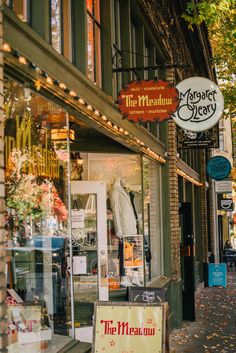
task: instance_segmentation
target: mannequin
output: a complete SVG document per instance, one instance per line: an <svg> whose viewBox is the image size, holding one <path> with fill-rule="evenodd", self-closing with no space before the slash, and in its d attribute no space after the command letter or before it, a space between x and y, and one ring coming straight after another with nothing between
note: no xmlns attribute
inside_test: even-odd
<svg viewBox="0 0 236 353"><path fill-rule="evenodd" d="M132 285L132 284L128 276L125 275L124 262L123 256L124 250L123 236L128 235L137 235L136 217L135 215L133 206L130 199L130 195L126 191L122 185L122 180L118 177L116 177L113 183L109 192L110 203L112 208L114 225L116 235L120 238L119 245L120 274L121 278L121 285L126 286L126 287Z"/></svg>
<svg viewBox="0 0 236 353"><path fill-rule="evenodd" d="M121 184L121 179L118 177L116 177L111 187L109 194L112 211L113 212L114 226L116 234L119 238L123 237L125 235L137 235L136 219L130 197Z"/></svg>

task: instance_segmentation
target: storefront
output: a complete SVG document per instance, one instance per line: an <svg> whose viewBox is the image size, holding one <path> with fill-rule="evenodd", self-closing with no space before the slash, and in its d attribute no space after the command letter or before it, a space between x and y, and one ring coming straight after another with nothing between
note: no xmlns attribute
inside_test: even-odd
<svg viewBox="0 0 236 353"><path fill-rule="evenodd" d="M161 254L162 234L160 192L161 181L160 164L128 149L119 153L108 147L106 151L101 152L91 151L85 147L79 151L78 142L84 135L89 140L88 127L85 122L26 86L12 79L8 76L5 80L4 96L5 102L5 155L6 177L6 238L8 251L7 262L7 290L9 352L34 352L45 351L56 352L75 338L87 342L92 342L93 314L93 305L96 300L127 300L127 286L146 286L151 279L161 274Z"/></svg>

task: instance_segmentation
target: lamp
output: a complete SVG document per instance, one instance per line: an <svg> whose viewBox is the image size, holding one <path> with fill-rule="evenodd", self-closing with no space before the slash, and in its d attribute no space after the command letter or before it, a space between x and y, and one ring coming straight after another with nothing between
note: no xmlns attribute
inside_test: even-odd
<svg viewBox="0 0 236 353"><path fill-rule="evenodd" d="M51 139L56 142L62 141L66 141L67 140L67 136L68 132L67 128L60 128L56 129L51 129ZM71 142L75 141L75 131L72 129L70 129L69 132L69 138Z"/></svg>

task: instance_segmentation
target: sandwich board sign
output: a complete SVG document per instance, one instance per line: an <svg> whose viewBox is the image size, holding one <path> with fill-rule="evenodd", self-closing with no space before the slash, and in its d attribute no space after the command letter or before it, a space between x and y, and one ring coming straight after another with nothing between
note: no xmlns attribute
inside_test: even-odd
<svg viewBox="0 0 236 353"><path fill-rule="evenodd" d="M145 305L141 303L121 302L99 302L95 304L95 323L94 330L93 353L102 353L106 352L119 353L126 352L141 353L146 352L167 353L165 347L165 341L166 315L165 306L161 304L155 304Z"/></svg>

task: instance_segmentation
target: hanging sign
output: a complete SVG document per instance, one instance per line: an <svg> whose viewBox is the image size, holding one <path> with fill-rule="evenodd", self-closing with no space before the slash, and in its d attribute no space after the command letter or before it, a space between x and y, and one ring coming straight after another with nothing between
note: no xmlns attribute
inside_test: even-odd
<svg viewBox="0 0 236 353"><path fill-rule="evenodd" d="M152 352L162 353L166 352L165 347L165 329L166 311L164 305L160 304L153 304L145 305L138 303L115 303L102 302L95 304L95 323L94 332L93 353L114 352L112 353L131 352L135 353Z"/></svg>
<svg viewBox="0 0 236 353"><path fill-rule="evenodd" d="M230 161L226 158L222 156L215 156L208 161L207 166L207 174L213 179L218 181L226 179L229 175L231 170L231 165Z"/></svg>
<svg viewBox="0 0 236 353"><path fill-rule="evenodd" d="M223 113L224 107L224 101L223 96L218 86L211 80L201 77L193 77L182 81L175 87L178 89L180 102L177 111L173 114L173 118L177 125L186 130L198 132L206 130L216 125Z"/></svg>
<svg viewBox="0 0 236 353"><path fill-rule="evenodd" d="M218 148L219 146L219 130L218 125L217 125L212 128L211 129L199 132L195 132L178 128L177 133L177 147L181 149L186 149L213 148Z"/></svg>
<svg viewBox="0 0 236 353"><path fill-rule="evenodd" d="M233 200L232 198L226 199L227 198L223 198L218 201L220 201L219 204L219 209L222 210L229 211L233 211Z"/></svg>
<svg viewBox="0 0 236 353"><path fill-rule="evenodd" d="M118 107L123 117L133 122L145 122L162 121L170 118L177 108L179 103L178 94L179 96L177 89L168 82L164 81L146 81L133 81L127 85L124 89L121 90L118 96Z"/></svg>

